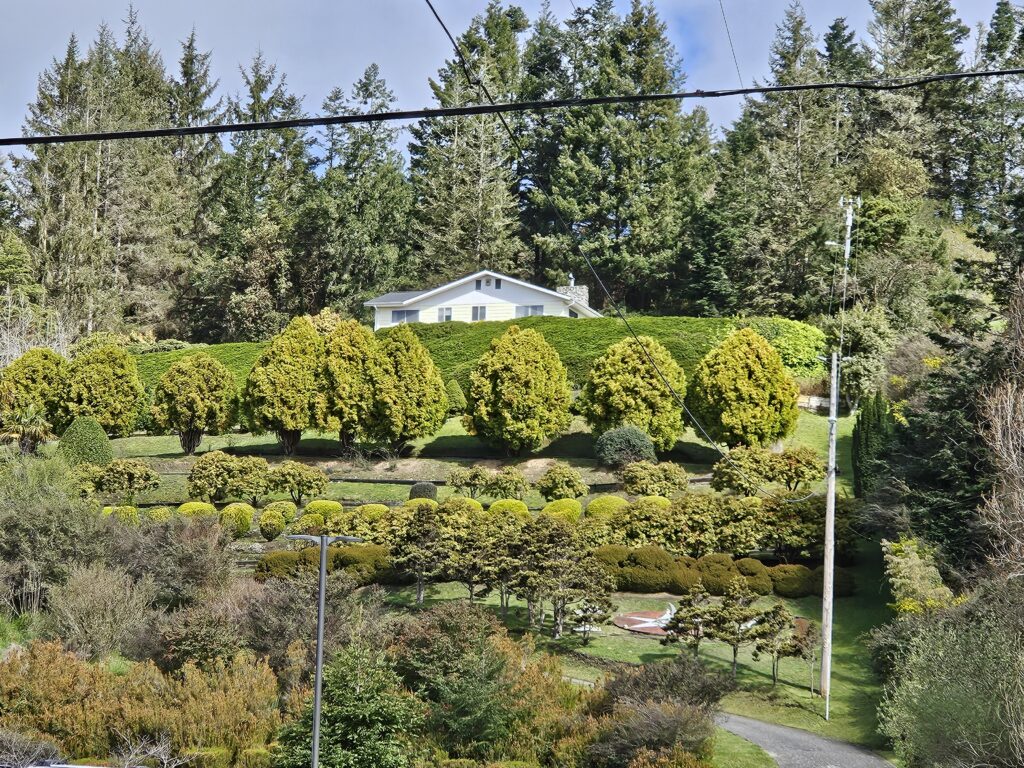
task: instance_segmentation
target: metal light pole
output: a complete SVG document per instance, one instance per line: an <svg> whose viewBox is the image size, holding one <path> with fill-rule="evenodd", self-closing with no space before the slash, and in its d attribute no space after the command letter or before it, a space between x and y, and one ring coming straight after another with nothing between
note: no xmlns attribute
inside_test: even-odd
<svg viewBox="0 0 1024 768"><path fill-rule="evenodd" d="M350 543L359 543L364 539L348 536L330 536L322 534L318 536L297 534L286 536L292 540L304 540L318 544L320 548L318 595L317 631L313 721L311 763L311 768L318 768L323 663L324 621L326 594L327 566L327 557L329 545L339 541Z"/></svg>

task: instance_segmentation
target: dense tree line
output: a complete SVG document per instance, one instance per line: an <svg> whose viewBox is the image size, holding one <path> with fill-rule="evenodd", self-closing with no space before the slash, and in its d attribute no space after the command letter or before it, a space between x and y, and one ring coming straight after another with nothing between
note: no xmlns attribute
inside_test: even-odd
<svg viewBox="0 0 1024 768"><path fill-rule="evenodd" d="M787 93L749 99L736 122L717 136L702 108L671 103L620 105L513 116L514 143L494 116L433 119L414 124L406 153L399 130L385 124L239 134L226 143L206 137L40 147L11 158L0 176L0 280L45 319L56 314L79 331L121 329L206 341L262 339L281 329L289 317L328 308L359 317L362 301L379 291L417 287L486 266L548 284L570 271L584 275L581 250L592 259L615 298L635 310L680 314L777 313L805 319L827 314L837 306L835 252L825 244L841 235L836 200L845 193L864 197L857 224L850 303L881 308L883 322L897 331L938 329L964 322L979 287L1003 297L1020 260L1024 200L1019 183L1023 101L1013 78L941 84L891 93L841 91ZM263 52L244 67L241 93L222 94L196 32L184 41L175 67L165 64L133 10L120 34L103 25L88 46L74 38L41 76L24 130L47 134L387 110L396 104L380 70L372 63L350 86L334 88L318 108L305 104ZM654 92L682 88L686 75L653 3L636 0L623 15L601 0L558 20L546 6L534 20L513 4L493 0L459 38L472 72L501 101ZM811 29L798 2L786 11L769 52L769 85L1018 65L1024 55L1024 17L1008 0L997 0L990 25L973 41L948 0L873 0L868 40L859 40L841 17L821 33ZM451 59L429 81L438 105L477 104L484 97Z"/></svg>

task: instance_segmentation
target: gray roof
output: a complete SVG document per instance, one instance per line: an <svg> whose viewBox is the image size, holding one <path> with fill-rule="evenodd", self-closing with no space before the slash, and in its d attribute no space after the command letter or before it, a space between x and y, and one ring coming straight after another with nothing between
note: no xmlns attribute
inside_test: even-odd
<svg viewBox="0 0 1024 768"><path fill-rule="evenodd" d="M365 303L370 304L378 304L400 303L420 296L428 292L427 290L421 290L419 291L400 291L387 293L372 299Z"/></svg>

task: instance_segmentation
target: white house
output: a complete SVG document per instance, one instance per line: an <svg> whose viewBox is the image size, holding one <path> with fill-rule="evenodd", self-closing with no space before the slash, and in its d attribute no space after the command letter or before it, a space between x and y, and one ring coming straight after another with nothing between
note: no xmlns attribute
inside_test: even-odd
<svg viewBox="0 0 1024 768"><path fill-rule="evenodd" d="M433 323L461 321L507 320L538 315L550 316L596 318L602 315L588 305L588 290L586 286L578 286L570 274L569 285L552 290L488 270L483 270L430 290L392 292L377 297L364 304L374 309L374 329L414 322Z"/></svg>

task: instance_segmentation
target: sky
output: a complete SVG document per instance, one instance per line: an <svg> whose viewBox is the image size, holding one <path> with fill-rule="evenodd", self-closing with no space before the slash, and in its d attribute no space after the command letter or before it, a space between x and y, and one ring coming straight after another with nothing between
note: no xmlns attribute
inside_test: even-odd
<svg viewBox="0 0 1024 768"><path fill-rule="evenodd" d="M175 69L180 43L195 27L201 47L213 50L213 70L225 92L235 93L241 85L238 70L259 49L287 75L291 90L305 97L305 110L314 115L332 87L350 85L370 62L377 62L397 98L396 109L432 106L427 81L452 50L423 0L246 0L245 4L223 0L134 0L141 19L169 69ZM101 21L120 32L128 0L38 0L28 3L0 0L0 29L7 28L0 51L0 136L20 135L27 104L34 98L38 75L62 52L71 33L89 42ZM680 53L689 88L712 89L739 85L718 0L654 0ZM744 84L766 79L769 46L789 0L723 0ZM865 35L869 12L868 0L803 0L812 29L820 36L836 16L844 15L852 26ZM456 35L486 6L486 0L434 0L439 12ZM996 0L953 0L963 20L972 27L989 19ZM725 127L738 116L742 101L737 98L704 102L714 123ZM564 17L587 0L549 0L554 14ZM519 4L534 19L542 0L520 0ZM621 9L628 7L628 0L616 0Z"/></svg>

